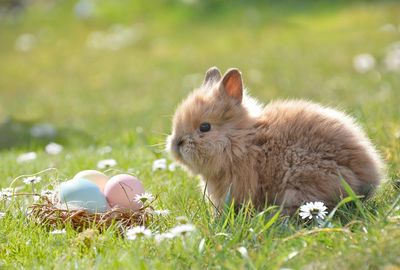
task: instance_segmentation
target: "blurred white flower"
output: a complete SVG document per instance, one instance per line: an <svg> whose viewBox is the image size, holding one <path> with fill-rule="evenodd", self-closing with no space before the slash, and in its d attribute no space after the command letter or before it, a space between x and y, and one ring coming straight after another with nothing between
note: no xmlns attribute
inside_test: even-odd
<svg viewBox="0 0 400 270"><path fill-rule="evenodd" d="M167 233L156 234L154 237L155 241L158 243L159 243L167 239L172 239L177 236L176 235L169 232L165 232Z"/></svg>
<svg viewBox="0 0 400 270"><path fill-rule="evenodd" d="M167 162L165 158L161 158L163 159L158 159L153 162L152 169L153 171L160 170L165 170L167 167Z"/></svg>
<svg viewBox="0 0 400 270"><path fill-rule="evenodd" d="M77 2L74 7L74 11L76 16L81 19L87 19L93 16L95 7L93 1L87 0L81 0Z"/></svg>
<svg viewBox="0 0 400 270"><path fill-rule="evenodd" d="M175 227L171 228L170 233L171 233L177 236L182 235L184 236L195 231L196 229L196 227L194 225L190 224L181 224L183 225L178 225Z"/></svg>
<svg viewBox="0 0 400 270"><path fill-rule="evenodd" d="M369 71L373 69L375 66L375 58L370 54L365 54L360 54L354 57L353 60L353 66L356 71L360 73L364 73Z"/></svg>
<svg viewBox="0 0 400 270"><path fill-rule="evenodd" d="M0 219L4 218L6 214L4 212L0 212Z"/></svg>
<svg viewBox="0 0 400 270"><path fill-rule="evenodd" d="M170 210L166 209L161 209L159 210L155 210L152 212L156 215L163 216L168 216L170 214Z"/></svg>
<svg viewBox="0 0 400 270"><path fill-rule="evenodd" d="M117 163L115 159L104 159L106 160L101 160L97 163L97 167L100 169L103 169L113 167L117 165Z"/></svg>
<svg viewBox="0 0 400 270"><path fill-rule="evenodd" d="M33 176L29 177L23 178L23 182L26 184L35 184L40 182L41 181L41 177L37 176Z"/></svg>
<svg viewBox="0 0 400 270"><path fill-rule="evenodd" d="M176 163L170 163L168 167L169 171L175 171L176 169Z"/></svg>
<svg viewBox="0 0 400 270"><path fill-rule="evenodd" d="M178 221L180 224L184 224L188 223L188 218L184 216L179 216L175 218L177 222Z"/></svg>
<svg viewBox="0 0 400 270"><path fill-rule="evenodd" d="M300 211L299 215L300 215L302 219L312 219L314 218L318 219L323 220L328 212L326 211L327 209L323 202L309 202L300 207Z"/></svg>
<svg viewBox="0 0 400 270"><path fill-rule="evenodd" d="M152 233L149 229L147 229L143 226L137 226L127 230L126 232L126 236L128 240L134 240L139 237L149 237L153 234Z"/></svg>
<svg viewBox="0 0 400 270"><path fill-rule="evenodd" d="M135 131L139 134L143 133L144 131L143 127L139 126L137 126L135 130Z"/></svg>
<svg viewBox="0 0 400 270"><path fill-rule="evenodd" d="M52 235L56 235L65 234L66 232L66 230L64 229L60 230L54 230L49 233Z"/></svg>
<svg viewBox="0 0 400 270"><path fill-rule="evenodd" d="M2 190L1 188L0 195L0 200L11 200L11 198L13 194L13 189L11 188L3 188Z"/></svg>
<svg viewBox="0 0 400 270"><path fill-rule="evenodd" d="M246 248L242 246L240 247L238 247L237 250L241 255L243 258L248 258L248 252Z"/></svg>
<svg viewBox="0 0 400 270"><path fill-rule="evenodd" d="M36 44L37 40L35 36L33 34L25 33L23 34L21 34L16 40L15 45L15 49L18 51L23 52L27 52L31 50Z"/></svg>
<svg viewBox="0 0 400 270"><path fill-rule="evenodd" d="M147 202L150 202L154 200L154 196L151 193L145 192L146 193L138 194L134 197L134 201L144 204Z"/></svg>
<svg viewBox="0 0 400 270"><path fill-rule="evenodd" d="M399 130L395 132L395 137L396 139L400 139L400 128Z"/></svg>
<svg viewBox="0 0 400 270"><path fill-rule="evenodd" d="M112 147L110 146L106 146L99 148L97 151L98 153L104 155L102 154L106 154L112 152Z"/></svg>
<svg viewBox="0 0 400 270"><path fill-rule="evenodd" d="M388 49L385 58L384 62L387 69L387 70L391 71L395 71L400 70L400 42L399 42L392 44Z"/></svg>
<svg viewBox="0 0 400 270"><path fill-rule="evenodd" d="M97 49L117 51L118 50L127 47L137 41L141 38L141 34L139 29L122 25L113 25L110 30L105 32L101 31L96 31L91 33L88 37L86 44L88 48L93 49Z"/></svg>
<svg viewBox="0 0 400 270"><path fill-rule="evenodd" d="M197 0L182 0L182 3L188 5L193 5L197 3L199 1Z"/></svg>
<svg viewBox="0 0 400 270"><path fill-rule="evenodd" d="M28 162L36 159L37 158L37 154L34 152L27 152L29 153L24 153L18 156L17 158L17 162L20 163Z"/></svg>
<svg viewBox="0 0 400 270"><path fill-rule="evenodd" d="M386 24L381 27L380 26L380 31L385 32L396 32L397 30L395 26L396 25L390 24L392 23L388 23Z"/></svg>
<svg viewBox="0 0 400 270"><path fill-rule="evenodd" d="M46 154L47 153L53 155L57 155L63 151L63 146L59 144L53 142L48 144L45 147Z"/></svg>

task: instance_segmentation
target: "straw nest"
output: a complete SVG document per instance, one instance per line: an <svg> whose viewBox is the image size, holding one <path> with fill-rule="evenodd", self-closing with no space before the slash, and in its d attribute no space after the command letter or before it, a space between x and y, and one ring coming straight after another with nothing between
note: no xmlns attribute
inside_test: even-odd
<svg viewBox="0 0 400 270"><path fill-rule="evenodd" d="M137 210L113 208L105 212L99 213L92 213L82 209L66 209L62 207L56 202L46 196L37 195L39 198L36 203L29 207L28 216L34 223L50 228L61 228L70 227L78 231L82 231L88 228L95 228L102 231L112 226L118 229L118 231L122 233L128 228L136 226L145 225L149 223L153 217L153 207L149 204Z"/></svg>

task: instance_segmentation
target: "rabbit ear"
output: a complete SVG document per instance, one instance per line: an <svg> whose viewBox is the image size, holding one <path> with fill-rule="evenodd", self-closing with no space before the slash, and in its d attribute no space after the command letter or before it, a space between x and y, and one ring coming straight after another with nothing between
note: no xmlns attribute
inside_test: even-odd
<svg viewBox="0 0 400 270"><path fill-rule="evenodd" d="M237 69L233 68L228 70L225 74L223 78L220 86L228 96L233 98L240 104L242 101L243 92L243 88L242 77L240 71Z"/></svg>
<svg viewBox="0 0 400 270"><path fill-rule="evenodd" d="M203 84L204 85L210 84L211 86L213 83L217 83L220 80L222 75L221 74L220 70L216 67L210 67L206 73Z"/></svg>

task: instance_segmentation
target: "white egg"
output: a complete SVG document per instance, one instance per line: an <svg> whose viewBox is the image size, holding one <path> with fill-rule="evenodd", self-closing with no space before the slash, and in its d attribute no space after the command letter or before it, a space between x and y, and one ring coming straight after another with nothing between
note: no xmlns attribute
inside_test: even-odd
<svg viewBox="0 0 400 270"><path fill-rule="evenodd" d="M109 179L106 175L96 170L83 170L85 171L81 171L74 176L73 180L86 179L96 184L100 189L103 192L106 184Z"/></svg>

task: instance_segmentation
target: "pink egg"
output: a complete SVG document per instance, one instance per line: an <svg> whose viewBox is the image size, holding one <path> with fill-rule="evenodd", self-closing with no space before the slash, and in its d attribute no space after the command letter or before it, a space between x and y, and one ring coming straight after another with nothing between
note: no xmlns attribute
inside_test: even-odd
<svg viewBox="0 0 400 270"><path fill-rule="evenodd" d="M121 174L114 176L109 180L108 180L104 188L104 193L111 207L127 208L129 209L138 210L141 206L141 204L135 201L134 202L135 195L144 193L144 188L141 182L135 177L131 175L125 174Z"/></svg>

